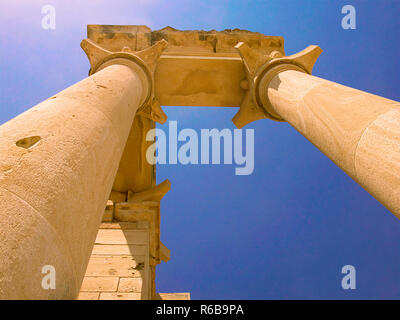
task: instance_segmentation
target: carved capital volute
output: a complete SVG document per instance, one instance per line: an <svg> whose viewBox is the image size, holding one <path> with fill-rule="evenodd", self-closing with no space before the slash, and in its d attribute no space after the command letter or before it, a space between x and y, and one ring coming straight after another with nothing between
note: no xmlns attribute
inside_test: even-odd
<svg viewBox="0 0 400 320"><path fill-rule="evenodd" d="M242 102L239 110L232 120L237 127L241 128L253 121L261 119L269 119L279 121L284 121L273 109L270 104L267 94L267 89L271 79L281 72L289 70L294 70L311 74L314 64L322 51L320 47L313 45L296 54L289 56L283 56L281 52L277 51L273 51L269 55L265 55L251 48L241 41L235 47L238 51L243 61L246 74L246 79L241 81L241 87L247 91Z"/></svg>
<svg viewBox="0 0 400 320"><path fill-rule="evenodd" d="M111 65L124 65L130 67L139 77L142 81L143 91L141 102L137 114L162 123L166 121L166 116L157 102L154 97L154 73L156 68L157 62L163 51L168 45L167 41L163 39L159 41L150 47L140 51L133 51L129 48L125 47L119 52L112 52L103 48L96 43L89 39L86 39L81 42L81 46L87 55L91 66L89 73L89 76Z"/></svg>

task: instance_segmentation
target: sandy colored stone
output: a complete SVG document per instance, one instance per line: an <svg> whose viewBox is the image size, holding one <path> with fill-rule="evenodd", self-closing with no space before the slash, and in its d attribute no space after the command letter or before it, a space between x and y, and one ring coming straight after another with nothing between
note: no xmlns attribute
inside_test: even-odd
<svg viewBox="0 0 400 320"><path fill-rule="evenodd" d="M100 293L98 292L80 292L78 296L77 300L97 300L99 299Z"/></svg>
<svg viewBox="0 0 400 320"><path fill-rule="evenodd" d="M155 98L162 106L211 106L238 107L242 101L245 91L240 87L240 83L245 77L242 60L234 48L238 42L243 41L258 52L265 54L276 52L284 53L284 41L282 37L276 36L267 36L260 33L236 29L217 31L190 30L182 31L169 27L158 30L152 30L145 26L93 25L87 25L88 40L111 52L119 52L123 50L130 52L146 49L158 41L167 40L168 44L159 59L154 73L155 91ZM151 188L155 183L154 167L147 162L144 156L144 151L153 143L145 139L147 132L155 127L154 121L141 117L135 117L113 186L113 192L125 193L129 190L139 192Z"/></svg>
<svg viewBox="0 0 400 320"><path fill-rule="evenodd" d="M99 300L141 300L141 293L114 293L102 292L100 295Z"/></svg>
<svg viewBox="0 0 400 320"><path fill-rule="evenodd" d="M148 229L149 225L150 224L146 221L126 222L118 221L120 222L116 222L108 223L110 222L100 224L100 229L120 229L124 230L135 229Z"/></svg>
<svg viewBox="0 0 400 320"><path fill-rule="evenodd" d="M96 238L95 244L147 244L148 238L148 232L145 230L130 230L108 229L100 229Z"/></svg>
<svg viewBox="0 0 400 320"><path fill-rule="evenodd" d="M103 222L111 222L113 219L114 205L113 201L109 200L108 199L106 206L102 219Z"/></svg>
<svg viewBox="0 0 400 320"><path fill-rule="evenodd" d="M95 238L135 113L142 95L142 81L129 67L114 65L74 85L0 126L0 188L10 193L0 204L3 225L1 230L0 261L0 281L2 285L0 289L0 298L27 297L34 299L44 298L72 298L77 296ZM60 284L56 286L57 290L43 290L38 279L42 278L41 269L46 264L52 264L57 271ZM40 135L40 141L28 148L17 145L20 140ZM15 200L12 211L7 207ZM13 215L13 209L19 212ZM13 266L11 271L9 265Z"/></svg>
<svg viewBox="0 0 400 320"><path fill-rule="evenodd" d="M152 283L148 281L153 278L149 273L149 258L150 257L148 236L146 243L141 245L113 244L120 242L120 237L107 237L109 244L96 244L93 249L92 253L86 273L85 280L92 282L83 284L81 288L83 292L91 291L106 292L111 290L104 284L104 280L112 284L112 291L117 290L123 292L141 292L141 299L148 299L151 297ZM102 223L99 233L106 231L111 231L118 232L119 235L125 231L140 232L138 233L148 232L148 221L139 221L135 222ZM106 280L109 278L114 280L116 276L118 279L118 289L115 289L113 280ZM120 299L125 299L130 298L130 296L123 295ZM118 296L109 296L110 299L118 299Z"/></svg>
<svg viewBox="0 0 400 320"><path fill-rule="evenodd" d="M170 259L170 251L161 241L160 244L160 257L164 262L168 262Z"/></svg>
<svg viewBox="0 0 400 320"><path fill-rule="evenodd" d="M159 299L162 300L190 300L190 293L188 292L184 292L186 293L159 293L157 294Z"/></svg>
<svg viewBox="0 0 400 320"><path fill-rule="evenodd" d="M84 291L95 292L116 291L117 291L118 284L119 278L117 277L91 277L85 276L83 282L82 281L81 291L86 292Z"/></svg>
<svg viewBox="0 0 400 320"><path fill-rule="evenodd" d="M3 223L0 232L0 299L75 299L82 284L80 298L107 299L141 299L155 298L155 268L161 258L169 260L169 250L160 244L159 228L160 224L159 199L148 199L155 189L155 167L145 160L145 150L154 142L145 140L147 132L155 127L155 121L165 121L165 115L159 105L240 106L241 121L234 120L240 127L254 120L268 117L287 121L391 211L400 218L400 103L308 75L321 51L316 45L289 57L284 57L283 38L266 36L242 30L208 31L180 31L169 27L153 31L144 26L106 26L90 25L87 38L81 42L91 64L90 76L0 126L0 218ZM56 290L43 290L41 285L43 265L55 266L57 274ZM160 299L191 299L188 293L159 294ZM275 63L277 73L259 73L267 61ZM118 284L123 291L141 289L142 293L128 292L120 293L103 291L117 289ZM103 215L105 220L120 219L121 223L103 223L98 231ZM106 205L109 199L116 201L115 205ZM145 200L157 200L154 206Z"/></svg>
<svg viewBox="0 0 400 320"><path fill-rule="evenodd" d="M148 248L144 245L118 245L113 244L109 245L95 245L92 252L93 255L123 255L144 256L147 252Z"/></svg>
<svg viewBox="0 0 400 320"><path fill-rule="evenodd" d="M400 120L400 103L316 77L296 71L283 71L273 78L268 88L268 96L276 112L293 126L336 164L348 174L395 215L400 218Z"/></svg>
<svg viewBox="0 0 400 320"><path fill-rule="evenodd" d="M130 256L98 256L92 255L89 262L86 272L86 276L107 276L130 277L140 277L142 272L144 268L144 257L136 257L134 258Z"/></svg>
<svg viewBox="0 0 400 320"><path fill-rule="evenodd" d="M114 202L114 203L119 202L125 202L127 198L127 194L125 193L114 191L113 190L110 194L110 200Z"/></svg>
<svg viewBox="0 0 400 320"><path fill-rule="evenodd" d="M362 186L399 218L400 218L400 124L400 108L393 108L393 109L377 117L365 130L359 141L355 158L355 169L357 180Z"/></svg>
<svg viewBox="0 0 400 320"><path fill-rule="evenodd" d="M118 292L139 292L139 294L142 290L142 278L120 278L118 288Z"/></svg>

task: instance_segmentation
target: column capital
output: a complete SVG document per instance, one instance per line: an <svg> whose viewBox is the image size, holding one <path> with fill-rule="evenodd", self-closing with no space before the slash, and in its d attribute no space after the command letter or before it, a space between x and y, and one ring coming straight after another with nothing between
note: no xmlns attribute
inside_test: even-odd
<svg viewBox="0 0 400 320"><path fill-rule="evenodd" d="M261 119L269 119L277 121L284 121L277 113L273 111L266 93L266 89L274 76L283 71L292 70L311 74L314 65L322 51L321 47L314 45L310 46L298 53L290 56L284 56L280 51L272 51L269 55L265 55L251 48L243 42L239 42L235 47L239 53L243 61L246 75L246 79L241 80L241 88L247 91L239 110L232 120L237 127L241 128L253 121Z"/></svg>
<svg viewBox="0 0 400 320"><path fill-rule="evenodd" d="M87 55L91 66L89 76L111 65L125 65L135 71L140 78L144 88L140 106L137 113L143 116L162 123L166 121L167 117L154 97L154 74L157 62L163 51L169 43L163 39L157 42L153 45L140 51L134 51L128 46L123 47L121 51L115 52L110 51L102 47L90 39L85 39L81 42L81 46Z"/></svg>

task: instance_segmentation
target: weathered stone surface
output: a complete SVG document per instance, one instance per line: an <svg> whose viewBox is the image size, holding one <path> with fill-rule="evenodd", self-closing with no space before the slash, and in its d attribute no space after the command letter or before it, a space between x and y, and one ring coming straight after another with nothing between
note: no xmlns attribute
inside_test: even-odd
<svg viewBox="0 0 400 320"><path fill-rule="evenodd" d="M98 233L96 243L92 252L78 299L109 299L116 300L131 299L135 300L142 299L150 299L154 290L150 270L149 257L150 259L148 228L148 221L144 223L102 223ZM95 295L92 293L99 293L100 295Z"/></svg>
<svg viewBox="0 0 400 320"><path fill-rule="evenodd" d="M104 292L109 291L113 292L117 291L119 278L117 277L85 277L82 284L81 289L82 291L97 292Z"/></svg>
<svg viewBox="0 0 400 320"><path fill-rule="evenodd" d="M144 245L135 245L113 244L109 244L111 245L103 244L95 244L92 253L94 255L128 255L143 256L148 253L147 252L147 247Z"/></svg>
<svg viewBox="0 0 400 320"><path fill-rule="evenodd" d="M95 244L133 244L147 244L148 240L148 234L146 230L130 230L108 229L100 229L96 238Z"/></svg>
<svg viewBox="0 0 400 320"><path fill-rule="evenodd" d="M189 292L185 292L183 293L158 293L158 299L161 300L190 300L190 294Z"/></svg>
<svg viewBox="0 0 400 320"><path fill-rule="evenodd" d="M0 213L3 223L0 233L0 284L0 298L26 298L37 299L54 298L63 299L77 296L95 238L135 113L138 108L142 93L141 79L129 68L121 65L113 65L61 92L1 126L0 131L1 142L0 149L0 185L3 197L0 203ZM56 290L44 290L41 285L42 269L46 265L53 265L59 274ZM27 149L16 144L20 139L39 135L42 139Z"/></svg>
<svg viewBox="0 0 400 320"><path fill-rule="evenodd" d="M140 51L152 45L161 40L165 40L170 44L164 53L169 54L181 55L185 53L191 55L195 54L214 53L229 53L237 57L237 54L234 48L237 43L244 42L250 47L264 54L269 54L273 51L280 51L284 56L284 38L277 36L267 36L260 33L237 29L228 29L221 31L212 30L208 31L198 30L178 30L171 27L166 27L162 29L153 31L149 28L145 26L94 25L88 25L87 30L88 38L97 43L106 49L115 52L120 51L126 47L133 51Z"/></svg>
<svg viewBox="0 0 400 320"><path fill-rule="evenodd" d="M104 214L103 215L102 221L107 222L105 221L109 221L109 222L113 220L114 204L111 200L108 200L105 210Z"/></svg>
<svg viewBox="0 0 400 320"><path fill-rule="evenodd" d="M123 293L117 292L119 293L114 293L102 292L100 295L99 300L141 300L142 296L141 293Z"/></svg>
<svg viewBox="0 0 400 320"><path fill-rule="evenodd" d="M161 105L184 106L222 106L239 107L244 94L238 83L245 77L241 58L234 47L238 42L243 42L261 54L269 55L273 52L278 52L284 56L284 41L282 37L276 36L267 36L259 33L236 29L218 31L214 30L208 31L196 30L182 31L169 27L153 31L149 27L141 26L88 25L88 38L104 48L113 52L117 52L127 47L132 51L142 50L161 40L168 40L168 46L164 51L158 62L155 74L155 96Z"/></svg>
<svg viewBox="0 0 400 320"><path fill-rule="evenodd" d="M147 48L162 40L166 40L168 44L157 63L154 76L155 98L154 105L193 106L220 106L239 107L246 92L240 87L240 83L246 76L240 56L234 47L237 43L242 41L260 54L268 55L274 52L284 55L284 41L282 37L274 36L266 36L260 33L237 29L218 31L200 31L196 30L182 31L169 27L153 31L145 26L88 25L88 39L105 50L112 52L129 52L133 53ZM112 191L126 194L130 190L136 193L152 188L155 184L154 167L147 162L144 156L147 149L153 142L144 140L147 132L155 126L153 120L136 116L134 121L119 167ZM156 110L148 109L147 114L157 114L158 119L165 121L165 116Z"/></svg>
<svg viewBox="0 0 400 320"><path fill-rule="evenodd" d="M327 156L369 192L389 210L400 219L400 103L303 73L291 70L282 72L275 76L266 90L272 106L279 115L293 126Z"/></svg>
<svg viewBox="0 0 400 320"><path fill-rule="evenodd" d="M140 293L142 292L142 288L143 282L142 278L120 278L118 288L118 292L136 292Z"/></svg>
<svg viewBox="0 0 400 320"><path fill-rule="evenodd" d="M237 127L241 128L251 122L262 119L270 119L278 121L283 120L274 110L270 105L265 89L276 74L286 70L295 70L311 74L314 65L322 51L320 47L313 45L296 54L290 56L284 57L282 53L278 51L272 51L269 55L261 53L241 41L235 47L241 56L246 73L246 79L242 83L247 92L241 103L239 110L232 120Z"/></svg>
<svg viewBox="0 0 400 320"><path fill-rule="evenodd" d="M0 233L0 298L15 299L75 299L82 283L80 299L155 299L155 267L162 260L169 260L169 250L160 243L160 214L159 201L169 188L169 181L155 187L155 168L146 161L145 152L152 141L145 141L146 133L155 126L154 121L166 121L160 105L205 106L241 106L238 127L254 120L267 117L287 121L397 216L400 217L400 103L369 94L309 75L313 65L321 50L315 46L290 57L284 57L283 39L237 29L221 31L179 31L169 27L154 32L144 26L93 26L88 26L88 39L82 42L92 66L91 76L50 98L0 127L0 217L3 224ZM57 285L55 290L45 290L41 287L42 269L45 265L54 266L57 271ZM159 294L158 298L189 299L190 294ZM108 199L113 200L106 208L105 221L96 235Z"/></svg>
<svg viewBox="0 0 400 320"><path fill-rule="evenodd" d="M80 292L77 300L98 300L100 295L100 293L98 292Z"/></svg>

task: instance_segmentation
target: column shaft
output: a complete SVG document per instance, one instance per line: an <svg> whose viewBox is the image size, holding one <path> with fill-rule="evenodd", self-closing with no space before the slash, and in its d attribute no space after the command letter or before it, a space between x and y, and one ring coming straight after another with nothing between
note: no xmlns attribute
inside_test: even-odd
<svg viewBox="0 0 400 320"><path fill-rule="evenodd" d="M338 84L294 70L281 72L273 78L266 89L270 103L275 112L297 129L304 136L393 213L400 218L400 103Z"/></svg>
<svg viewBox="0 0 400 320"><path fill-rule="evenodd" d="M106 204L135 114L145 94L142 79L134 69L121 65L112 65L70 87L0 126L0 220L2 225L0 231L0 299L72 299L77 296ZM56 273L56 288L47 290L42 287L42 280L49 273L41 274L44 265L54 266Z"/></svg>

